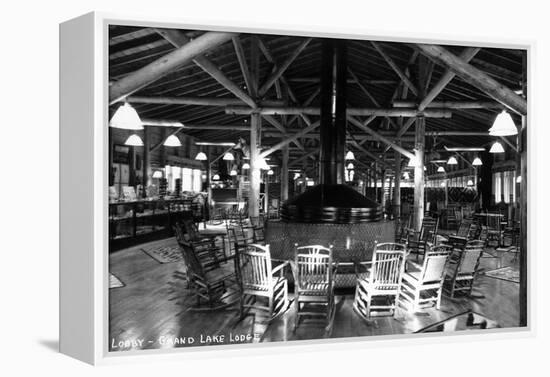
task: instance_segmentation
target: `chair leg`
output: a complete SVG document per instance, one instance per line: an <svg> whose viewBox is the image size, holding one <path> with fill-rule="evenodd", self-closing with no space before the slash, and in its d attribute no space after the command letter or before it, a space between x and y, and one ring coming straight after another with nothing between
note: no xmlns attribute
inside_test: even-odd
<svg viewBox="0 0 550 377"><path fill-rule="evenodd" d="M295 297L295 311L296 313L293 331L296 331L299 322L300 316L299 312L300 308L299 299L298 301L299 296Z"/></svg>
<svg viewBox="0 0 550 377"><path fill-rule="evenodd" d="M269 298L269 304L268 302L269 308L269 317L272 318L273 316L274 303L273 299L273 295L272 294Z"/></svg>
<svg viewBox="0 0 550 377"><path fill-rule="evenodd" d="M420 292L420 288L419 287L415 287L415 289L413 301L413 305L412 312L414 313L418 311L419 309Z"/></svg>
<svg viewBox="0 0 550 377"><path fill-rule="evenodd" d="M441 304L442 291L442 287L441 285L437 292L437 298L435 308L438 310L440 310Z"/></svg>
<svg viewBox="0 0 550 377"><path fill-rule="evenodd" d="M239 316L241 321L244 317L244 304L245 296L243 293L241 296L239 308L240 315Z"/></svg>

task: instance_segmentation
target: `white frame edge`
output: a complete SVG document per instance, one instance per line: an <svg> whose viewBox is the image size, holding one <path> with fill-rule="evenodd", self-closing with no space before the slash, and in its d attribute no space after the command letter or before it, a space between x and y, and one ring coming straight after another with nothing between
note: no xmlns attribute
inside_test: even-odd
<svg viewBox="0 0 550 377"><path fill-rule="evenodd" d="M477 331L452 334L417 334L348 338L206 347L118 352L108 352L108 192L105 183L107 178L108 122L108 24L232 31L253 33L301 35L375 40L526 49L528 54L528 114L533 114L533 81L535 42L531 40L494 39L450 36L412 32L405 34L363 29L315 27L311 25L261 25L249 22L245 25L223 20L198 21L180 18L137 16L93 12L60 24L60 352L91 364L110 364L148 361L154 356L154 361L194 359L221 358L239 355L257 356L275 352L279 354L316 351L321 349L339 351L356 348L359 342L362 348L397 346L413 341L418 345L453 342L465 342L530 337L535 335L535 306L531 299L535 294L535 250L533 242L533 224L535 208L528 199L528 213L530 224L528 231L528 327ZM532 121L528 117L528 170L532 171L532 157L534 153ZM533 184L528 185L528 197L533 198ZM82 165L90 166L89 170L82 169ZM81 204L93 204L84 208Z"/></svg>

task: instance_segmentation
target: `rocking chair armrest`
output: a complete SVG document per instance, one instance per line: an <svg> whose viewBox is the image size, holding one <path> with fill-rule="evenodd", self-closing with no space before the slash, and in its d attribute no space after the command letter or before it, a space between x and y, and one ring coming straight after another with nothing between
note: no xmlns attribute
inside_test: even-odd
<svg viewBox="0 0 550 377"><path fill-rule="evenodd" d="M365 272L368 271L368 267L364 267L367 265L372 265L372 261L355 261L354 263L355 273L358 277L360 274Z"/></svg>
<svg viewBox="0 0 550 377"><path fill-rule="evenodd" d="M418 270L421 270L422 268L422 266L417 263L413 262L414 261L407 260L406 262L406 266L410 265L411 266Z"/></svg>
<svg viewBox="0 0 550 377"><path fill-rule="evenodd" d="M340 263L338 262L333 262L332 267L332 273L333 275L336 274Z"/></svg>
<svg viewBox="0 0 550 377"><path fill-rule="evenodd" d="M285 261L276 267L272 269L271 274L274 275L279 271L282 277L284 266L285 268L288 264L289 266L289 261Z"/></svg>
<svg viewBox="0 0 550 377"><path fill-rule="evenodd" d="M211 247L212 243L213 243L213 239L211 238L201 238L200 240L192 241L191 243L195 246L202 246L207 245Z"/></svg>

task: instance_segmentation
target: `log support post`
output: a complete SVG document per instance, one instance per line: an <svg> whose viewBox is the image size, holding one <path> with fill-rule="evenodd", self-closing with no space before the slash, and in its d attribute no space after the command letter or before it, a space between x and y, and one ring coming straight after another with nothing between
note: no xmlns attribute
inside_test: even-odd
<svg viewBox="0 0 550 377"><path fill-rule="evenodd" d="M250 182L249 201L248 205L249 211L249 216L254 225L258 225L260 211L259 207L261 174L260 165L260 154L259 145L260 139L261 115L258 113L251 113L250 132ZM251 89L253 95L256 95L259 79L259 50L258 41L256 38L252 38L251 43L251 77L254 84Z"/></svg>
<svg viewBox="0 0 550 377"><path fill-rule="evenodd" d="M150 131L149 127L145 126L144 129L144 137L143 156L142 177L143 175L142 181L143 191L141 196L145 198L147 195L147 188L151 182L150 156Z"/></svg>
<svg viewBox="0 0 550 377"><path fill-rule="evenodd" d="M416 231L420 231L421 226L424 215L424 160L425 134L425 120L422 116L416 119L415 148L415 156L416 162L414 170L414 228Z"/></svg>
<svg viewBox="0 0 550 377"><path fill-rule="evenodd" d="M401 216L401 197L400 193L401 179L401 155L398 151L394 151L395 165L394 170L395 174L394 183L393 206L393 214L395 219L399 219Z"/></svg>
<svg viewBox="0 0 550 377"><path fill-rule="evenodd" d="M288 200L289 178L288 168L289 152L289 148L287 144L282 150L282 157L281 178L280 176L281 182L281 194L280 198L281 202Z"/></svg>

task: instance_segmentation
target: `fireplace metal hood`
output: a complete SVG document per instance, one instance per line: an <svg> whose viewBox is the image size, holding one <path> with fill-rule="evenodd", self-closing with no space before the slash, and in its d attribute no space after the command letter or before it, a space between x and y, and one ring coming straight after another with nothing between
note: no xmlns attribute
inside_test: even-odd
<svg viewBox="0 0 550 377"><path fill-rule="evenodd" d="M347 54L345 40L324 39L322 43L321 100L320 149L320 184L309 189L300 195L283 203L281 210L281 219L285 222L324 223L347 224L377 221L381 220L382 210L378 203L364 196L349 186L344 184L345 178L346 109Z"/></svg>

